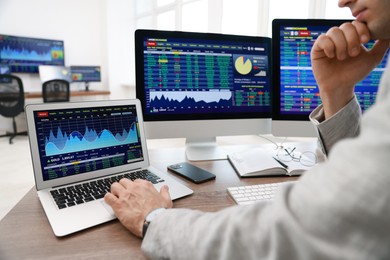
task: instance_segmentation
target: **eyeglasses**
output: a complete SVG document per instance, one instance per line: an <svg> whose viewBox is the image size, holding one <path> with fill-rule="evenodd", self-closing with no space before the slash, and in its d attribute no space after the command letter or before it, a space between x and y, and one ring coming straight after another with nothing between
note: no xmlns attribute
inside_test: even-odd
<svg viewBox="0 0 390 260"><path fill-rule="evenodd" d="M289 162L291 161L300 162L302 165L310 167L315 165L317 162L317 158L316 154L310 151L306 151L301 153L296 151L296 147L290 148L285 148L282 146L280 146L277 152L277 158L284 162Z"/></svg>

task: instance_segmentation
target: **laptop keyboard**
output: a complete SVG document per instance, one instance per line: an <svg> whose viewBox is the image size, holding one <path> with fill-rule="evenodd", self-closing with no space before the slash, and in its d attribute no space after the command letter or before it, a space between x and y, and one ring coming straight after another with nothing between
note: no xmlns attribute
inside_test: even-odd
<svg viewBox="0 0 390 260"><path fill-rule="evenodd" d="M95 180L88 182L51 190L50 192L53 198L59 209L63 209L69 207L103 198L106 193L110 191L111 184L118 181L123 178L127 178L131 180L142 179L147 180L155 184L160 182L164 182L164 180L147 170L141 170L139 171L133 172L109 177L102 179Z"/></svg>

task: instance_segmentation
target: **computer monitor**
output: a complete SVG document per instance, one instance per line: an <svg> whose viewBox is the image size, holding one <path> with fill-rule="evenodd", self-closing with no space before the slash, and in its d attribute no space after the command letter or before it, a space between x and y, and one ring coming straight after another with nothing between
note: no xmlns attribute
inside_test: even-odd
<svg viewBox="0 0 390 260"><path fill-rule="evenodd" d="M65 63L64 58L64 42L60 40L54 40L34 38L23 37L0 34L0 64L4 64L9 66L12 73L38 73L38 65L51 65L64 66Z"/></svg>
<svg viewBox="0 0 390 260"><path fill-rule="evenodd" d="M61 66L50 66L43 65L39 66L39 75L42 83L46 82L50 80L58 79L65 80L69 82L71 82L71 72L69 67Z"/></svg>
<svg viewBox="0 0 390 260"><path fill-rule="evenodd" d="M85 85L85 90L89 92L89 83L92 82L100 82L101 80L101 70L100 66L72 66L70 67L71 71L71 78L73 83L76 82L83 82Z"/></svg>
<svg viewBox="0 0 390 260"><path fill-rule="evenodd" d="M226 152L220 150L216 144L216 136L222 136L271 133L271 106L270 102L271 68L271 38L203 33L196 33L172 31L142 30L136 30L135 35L136 83L136 97L141 100L145 123L146 138L186 138L186 152L188 160L203 160L226 159Z"/></svg>
<svg viewBox="0 0 390 260"><path fill-rule="evenodd" d="M350 20L298 19L273 19L272 29L273 89L272 103L273 107L272 134L276 136L316 136L316 132L309 119L309 113L321 103L318 87L312 71L310 56L312 46L317 37L332 27L340 25ZM363 112L369 108L375 100L380 78L384 70L388 53L381 64L363 80L356 85L355 92ZM372 45L373 41L366 45L369 49Z"/></svg>

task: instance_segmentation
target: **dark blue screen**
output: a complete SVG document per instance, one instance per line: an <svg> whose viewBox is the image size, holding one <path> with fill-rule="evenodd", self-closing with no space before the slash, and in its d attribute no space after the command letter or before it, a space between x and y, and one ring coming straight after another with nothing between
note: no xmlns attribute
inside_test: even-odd
<svg viewBox="0 0 390 260"><path fill-rule="evenodd" d="M280 28L280 114L293 115L307 115L321 103L319 94L319 90L314 77L311 66L310 54L313 43L321 34L326 32L332 26L295 26L285 25ZM373 104L375 100L380 79L385 67L388 54L387 53L381 64L375 69L363 80L356 85L355 92L363 112ZM373 43L371 42L365 47L370 48Z"/></svg>
<svg viewBox="0 0 390 260"><path fill-rule="evenodd" d="M245 113L251 113L259 115L260 113L271 112L270 95L271 81L269 58L270 52L270 46L260 42L250 41L251 42L240 41L208 39L206 34L197 38L163 37L143 37L143 75L145 106L145 118L149 115L189 115L200 114L204 115L211 114L227 115Z"/></svg>
<svg viewBox="0 0 390 260"><path fill-rule="evenodd" d="M41 165L43 176L43 180L49 180L107 168L119 166L143 160L143 156L140 137L136 110L135 106L125 106L86 108L40 111L34 113L35 122Z"/></svg>

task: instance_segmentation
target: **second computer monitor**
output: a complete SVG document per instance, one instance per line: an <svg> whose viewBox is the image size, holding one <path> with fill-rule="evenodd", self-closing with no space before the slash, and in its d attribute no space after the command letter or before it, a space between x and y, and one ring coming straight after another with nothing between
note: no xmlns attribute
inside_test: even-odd
<svg viewBox="0 0 390 260"><path fill-rule="evenodd" d="M71 74L70 69L69 67L61 66L39 65L39 75L42 83L52 80L59 79L71 82Z"/></svg>
<svg viewBox="0 0 390 260"><path fill-rule="evenodd" d="M81 82L85 84L85 90L89 92L89 83L92 82L100 82L101 80L101 70L100 66L71 66L71 74L72 82Z"/></svg>
<svg viewBox="0 0 390 260"><path fill-rule="evenodd" d="M316 39L322 34L327 32L331 27L340 25L348 20L297 19L296 19L274 19L272 26L273 48L272 52L273 66L273 110L272 133L279 136L316 136L316 133L309 120L309 115L317 106L321 104L318 87L312 71L310 55L311 49ZM375 100L380 79L386 64L387 54L381 64L375 69L363 80L356 85L355 89L355 93L363 112L373 104ZM373 41L366 45L368 49L373 45Z"/></svg>
<svg viewBox="0 0 390 260"><path fill-rule="evenodd" d="M270 133L271 106L270 102L271 82L271 42L270 38L231 35L169 31L145 30L137 30L135 34L136 68L136 96L141 100L144 116L146 133L148 138L186 137L188 143L192 141L215 140L216 136ZM191 160L202 159L222 159L198 147L204 147L199 141L199 146L187 146L187 157ZM191 156L192 151L200 151L197 155Z"/></svg>

